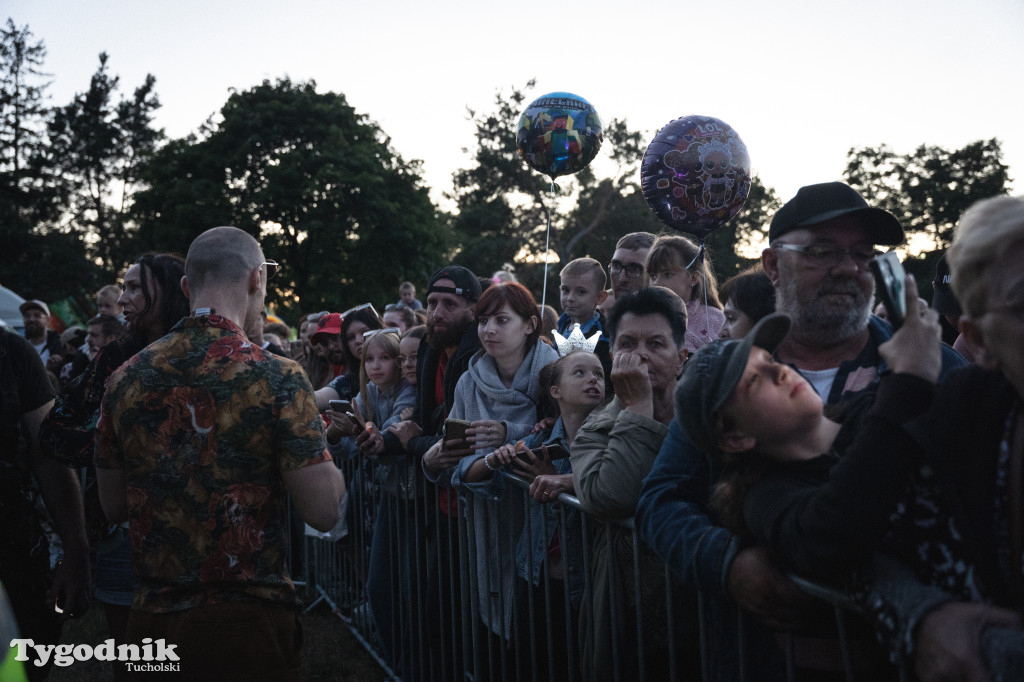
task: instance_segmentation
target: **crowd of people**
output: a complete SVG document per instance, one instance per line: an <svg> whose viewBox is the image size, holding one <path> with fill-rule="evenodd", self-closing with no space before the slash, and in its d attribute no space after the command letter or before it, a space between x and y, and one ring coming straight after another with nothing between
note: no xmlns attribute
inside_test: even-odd
<svg viewBox="0 0 1024 682"><path fill-rule="evenodd" d="M579 257L560 268L559 311L545 311L508 265L487 278L453 262L431 274L419 301L415 282L400 282L398 302L305 313L293 330L265 312L266 287L280 268L250 235L231 227L210 228L189 245L187 256L144 254L125 272L122 288L103 287L85 331L51 332L46 302L24 302L25 338L0 330L4 443L22 443L0 462L3 474L0 575L24 638L55 643L62 620L100 601L114 640L173 642L189 679L297 679L302 648L287 557L298 530L288 523L289 506L317 532L363 524L363 545L342 552L366 557L359 597L386 662L403 680L456 678L470 642L483 680L543 666L556 679L610 680L640 665L652 679L737 679L743 665L760 680L785 677L777 633L814 631L820 608L796 583L803 578L843 590L859 605L884 657L911 667L921 679L1024 679L1024 410L1024 198L999 197L981 201L964 214L936 274L930 307L909 275L905 282L906 319L895 329L875 305L872 259L905 239L898 220L841 182L805 186L773 216L760 264L717 284L710 254L687 236L628 233L620 239L608 262ZM476 622L461 622L445 611L462 596ZM675 625L647 632L637 613ZM703 661L696 644L702 627L713 642ZM38 490L48 516L21 503ZM571 641L528 633L579 632ZM645 631L630 643L621 632Z"/></svg>

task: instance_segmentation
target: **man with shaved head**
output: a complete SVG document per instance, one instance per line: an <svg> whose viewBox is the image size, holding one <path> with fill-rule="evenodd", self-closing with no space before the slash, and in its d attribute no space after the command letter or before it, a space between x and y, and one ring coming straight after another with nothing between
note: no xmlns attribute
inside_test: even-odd
<svg viewBox="0 0 1024 682"><path fill-rule="evenodd" d="M297 619L298 600L284 559L288 541L287 492L305 521L321 531L336 525L345 482L325 449L322 427L311 386L297 363L267 353L247 339L242 329L259 321L268 282L279 266L265 257L255 238L234 227L216 227L197 237L188 251L181 287L190 300L191 314L112 374L102 405L95 455L101 503L111 522L129 521L133 570L139 578L126 635L127 643L153 642L173 651L185 679L299 679L301 637Z"/></svg>

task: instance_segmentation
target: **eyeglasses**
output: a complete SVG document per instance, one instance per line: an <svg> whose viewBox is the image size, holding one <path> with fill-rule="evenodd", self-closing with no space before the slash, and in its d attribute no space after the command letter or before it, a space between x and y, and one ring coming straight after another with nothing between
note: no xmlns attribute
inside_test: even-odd
<svg viewBox="0 0 1024 682"><path fill-rule="evenodd" d="M342 318L346 318L351 314L364 310L369 309L377 318L381 317L379 315L371 303L368 302L354 307L347 310L341 313Z"/></svg>
<svg viewBox="0 0 1024 682"><path fill-rule="evenodd" d="M644 272L644 268L641 264L633 263L626 265L616 260L614 260L607 266L612 277L618 277L624 270L628 279L635 279L641 277Z"/></svg>
<svg viewBox="0 0 1024 682"><path fill-rule="evenodd" d="M802 245L786 243L775 243L770 248L777 248L798 253L803 257L808 265L813 268L829 268L841 265L847 255L858 269L863 271L868 269L869 262L881 253L876 250L865 248L844 249L830 245Z"/></svg>
<svg viewBox="0 0 1024 682"><path fill-rule="evenodd" d="M267 260L260 265L266 266L268 280L272 279L278 272L281 266L275 261L271 260Z"/></svg>
<svg viewBox="0 0 1024 682"><path fill-rule="evenodd" d="M363 338L367 339L377 334L384 333L399 335L401 334L401 330L395 327L382 327L384 328L368 330L363 332Z"/></svg>
<svg viewBox="0 0 1024 682"><path fill-rule="evenodd" d="M390 303L385 306L384 311L388 312L399 309L399 304L395 303Z"/></svg>
<svg viewBox="0 0 1024 682"><path fill-rule="evenodd" d="M414 354L399 355L398 358L401 364L409 363L416 364L418 357L418 353L412 353Z"/></svg>

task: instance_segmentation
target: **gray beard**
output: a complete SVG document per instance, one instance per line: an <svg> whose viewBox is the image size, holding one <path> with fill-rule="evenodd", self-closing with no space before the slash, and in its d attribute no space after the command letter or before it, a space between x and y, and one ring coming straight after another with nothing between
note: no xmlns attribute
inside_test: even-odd
<svg viewBox="0 0 1024 682"><path fill-rule="evenodd" d="M827 348L839 345L854 337L867 327L874 297L863 292L853 280L826 279L807 301L799 301L796 283L793 278L780 278L780 284L776 292L776 310L790 316L793 322L791 333L794 339L805 345ZM822 293L837 290L856 294L852 304L838 305L822 299Z"/></svg>

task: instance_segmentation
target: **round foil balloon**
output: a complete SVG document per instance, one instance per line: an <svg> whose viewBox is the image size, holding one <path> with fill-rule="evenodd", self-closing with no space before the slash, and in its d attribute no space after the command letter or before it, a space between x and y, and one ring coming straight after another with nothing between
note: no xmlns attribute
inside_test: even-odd
<svg viewBox="0 0 1024 682"><path fill-rule="evenodd" d="M659 130L645 152L641 167L641 187L647 203L662 222L677 230L688 232L703 240L711 231L737 214L745 203L750 187L750 160L746 147L736 132L727 123L712 117L694 115L676 119Z"/></svg>
<svg viewBox="0 0 1024 682"><path fill-rule="evenodd" d="M554 92L540 97L529 104L522 114L517 125L516 142L519 153L532 168L553 178L558 176L577 172L590 163L597 154L603 139L603 132L600 120L593 106L583 98L570 93Z"/></svg>

